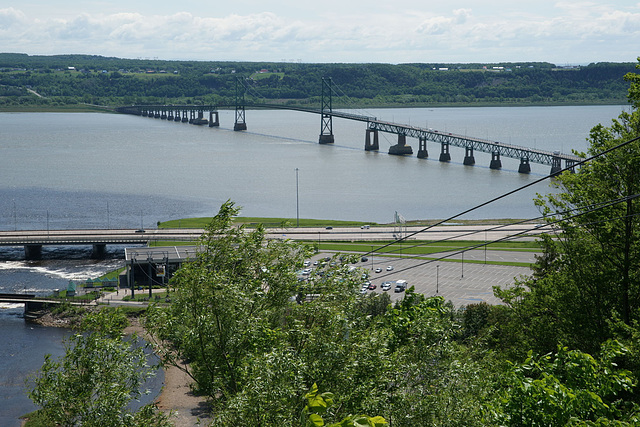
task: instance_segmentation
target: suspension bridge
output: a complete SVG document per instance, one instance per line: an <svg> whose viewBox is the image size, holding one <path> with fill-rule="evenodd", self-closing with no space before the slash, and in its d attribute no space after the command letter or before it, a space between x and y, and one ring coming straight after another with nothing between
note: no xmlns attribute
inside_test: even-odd
<svg viewBox="0 0 640 427"><path fill-rule="evenodd" d="M528 174L531 170L530 163L534 163L551 166L550 174L555 174L564 168L571 168L584 158L555 151L546 151L448 132L380 120L376 117L351 113L333 109L333 101L334 87L331 78L322 78L321 108L254 102L246 102L246 87L240 91L242 84L236 83L235 104L199 105L135 105L120 107L116 110L121 113L198 125L219 126L219 109L235 108L234 131L247 131L246 109L278 109L298 111L320 115L320 133L318 143L323 144L334 144L333 118L338 118L366 123L364 151L379 151L379 132L397 135L397 143L389 147L388 153L392 155L413 155L413 147L407 144L407 137L418 139L417 158L429 158L427 141L441 145L438 155L439 162L451 161L450 146L459 147L465 150L463 165L475 165L475 151L491 154L490 169L502 169L502 156L521 160L517 171Z"/></svg>

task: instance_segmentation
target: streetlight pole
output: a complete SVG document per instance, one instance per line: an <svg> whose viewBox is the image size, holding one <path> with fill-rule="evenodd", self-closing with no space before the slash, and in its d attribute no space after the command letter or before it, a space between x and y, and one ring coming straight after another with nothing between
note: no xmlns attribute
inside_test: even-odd
<svg viewBox="0 0 640 427"><path fill-rule="evenodd" d="M298 168L295 169L296 175L296 215L297 221L296 226L299 227L299 194L298 175Z"/></svg>
<svg viewBox="0 0 640 427"><path fill-rule="evenodd" d="M436 292L438 295L439 291L439 265L437 265L436 268L437 272L436 279Z"/></svg>

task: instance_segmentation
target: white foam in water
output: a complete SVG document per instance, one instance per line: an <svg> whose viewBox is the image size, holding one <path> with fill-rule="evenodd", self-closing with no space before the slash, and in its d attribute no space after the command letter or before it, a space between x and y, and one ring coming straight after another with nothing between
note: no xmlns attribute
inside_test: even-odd
<svg viewBox="0 0 640 427"><path fill-rule="evenodd" d="M103 262L78 265L77 261L72 262L59 261L48 263L49 265L35 264L23 261L10 261L0 262L0 270L14 270L12 271L21 270L31 272L53 278L76 281L96 278L106 273L122 266L122 261L114 260L109 260Z"/></svg>

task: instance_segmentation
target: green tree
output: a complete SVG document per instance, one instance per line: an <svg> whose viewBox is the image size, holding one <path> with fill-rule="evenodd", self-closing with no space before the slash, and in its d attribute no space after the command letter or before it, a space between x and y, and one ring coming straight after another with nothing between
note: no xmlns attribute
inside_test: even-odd
<svg viewBox="0 0 640 427"><path fill-rule="evenodd" d="M640 167L640 142L636 139L640 134L640 114L635 107L631 112L622 112L609 128L599 124L590 131L588 156L599 156L582 166L574 173L566 172L554 179L553 186L558 190L545 197L539 196L536 202L556 231L555 236L542 239L544 254L539 260L533 276L516 289L499 293L508 304L515 308L522 327L531 333L532 340L548 346L560 342L587 352L596 352L601 343L611 337L611 319L619 318L628 325L639 319L640 311ZM636 106L640 93L632 88L628 94ZM544 352L552 350L548 347L536 349ZM627 80L638 80L636 76L627 76Z"/></svg>
<svg viewBox="0 0 640 427"><path fill-rule="evenodd" d="M616 362L627 352L626 348L616 341L609 341L603 347L601 356L597 359L586 353L560 346L555 353L535 358L531 353L523 363L513 365L505 379L505 386L499 406L492 411L487 411L487 419L504 426L603 426L607 425L626 426L639 425L639 406L626 398L638 383L629 371L619 368Z"/></svg>
<svg viewBox="0 0 640 427"><path fill-rule="evenodd" d="M52 425L73 426L79 425L86 426L170 426L166 416L149 405L135 412L127 409L127 405L145 392L142 388L145 380L155 373L148 363L143 347L136 344L136 337L129 339L124 337L122 333L127 318L119 310L104 309L86 316L79 332L73 335L67 343L65 355L58 361L52 359L50 355L46 355L44 364L34 379L35 385L28 395L40 408L38 418L48 420Z"/></svg>

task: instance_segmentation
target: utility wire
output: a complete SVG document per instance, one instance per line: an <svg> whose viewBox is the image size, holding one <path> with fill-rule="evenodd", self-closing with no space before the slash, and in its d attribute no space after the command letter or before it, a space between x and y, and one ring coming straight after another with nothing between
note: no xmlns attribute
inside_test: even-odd
<svg viewBox="0 0 640 427"><path fill-rule="evenodd" d="M479 244L467 247L435 259L430 260L393 272L395 273L407 271L434 262L440 261L465 252L486 246L487 245L514 239L531 231L529 230L523 230L523 231L488 242L479 243ZM578 213L574 215L545 224L545 226L552 226L556 224L568 221L576 218L605 208L622 202L640 197L640 194L636 194L622 198L614 200L602 205L597 208ZM608 218L606 221L609 221L631 217L640 216L640 213L636 213L631 215L626 215L614 218ZM545 231L541 230L540 231L539 235L555 232L557 231L553 229ZM605 220L584 224L582 226L597 224L605 222ZM386 277L388 274L377 277L379 278ZM421 256L410 257L412 260Z"/></svg>
<svg viewBox="0 0 640 427"><path fill-rule="evenodd" d="M640 196L638 195L634 195L632 196L626 196L621 198L599 202L589 205L577 207L560 212L556 212L552 215L547 216L545 215L539 216L534 218L521 220L513 223L494 226L494 227L476 230L438 240L419 243L411 246L394 249L386 252L376 252L376 254L383 255L392 254L399 251L432 245L472 235L477 234L495 231L499 231L500 229L533 221L543 220L551 216L564 215L577 211L588 210L585 213L596 211L595 207L606 207L632 199ZM538 234L540 233L532 233L532 236ZM544 227L549 226L545 222Z"/></svg>
<svg viewBox="0 0 640 427"><path fill-rule="evenodd" d="M446 219L441 220L433 224L422 229L409 234L394 241L384 245L365 254L367 255L395 244L403 241L416 234L424 232L432 228L454 219L504 198L564 172L603 156L613 151L621 148L640 139L640 135L592 156L582 160L560 170L554 174L550 174L501 195L461 212Z"/></svg>

